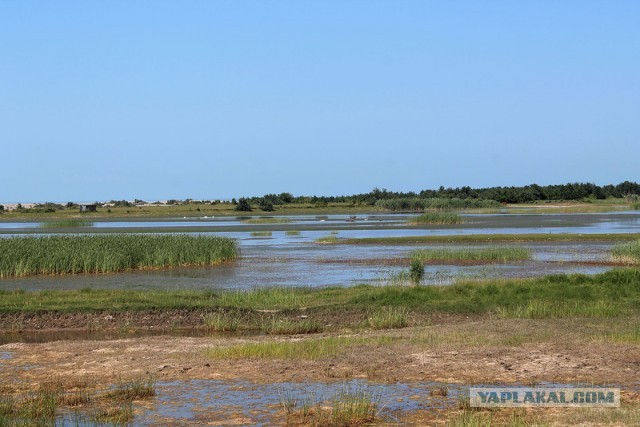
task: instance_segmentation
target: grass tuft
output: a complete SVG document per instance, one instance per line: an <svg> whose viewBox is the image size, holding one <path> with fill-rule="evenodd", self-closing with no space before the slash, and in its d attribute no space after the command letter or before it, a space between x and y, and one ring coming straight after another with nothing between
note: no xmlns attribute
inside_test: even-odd
<svg viewBox="0 0 640 427"><path fill-rule="evenodd" d="M272 232L270 231L253 231L255 232L251 232L251 236L254 237L270 237L272 236Z"/></svg>
<svg viewBox="0 0 640 427"><path fill-rule="evenodd" d="M314 320L308 319L302 319L298 321L294 321L286 319L279 319L274 317L269 321L263 323L263 331L268 334L277 335L311 334L312 333L322 332L324 328L322 324Z"/></svg>
<svg viewBox="0 0 640 427"><path fill-rule="evenodd" d="M406 308L383 307L384 308L371 312L367 320L367 325L373 329L396 329L408 326L408 313Z"/></svg>
<svg viewBox="0 0 640 427"><path fill-rule="evenodd" d="M302 425L336 427L345 427L369 425L375 422L378 417L378 398L367 389L359 387L341 389L327 400L317 400L314 405L309 398L300 398L289 393L284 398L282 405L286 417L287 425Z"/></svg>
<svg viewBox="0 0 640 427"><path fill-rule="evenodd" d="M123 401L130 401L146 399L155 396L155 383L152 377L148 377L146 378L140 378L118 383L111 391L106 394L106 397L116 400Z"/></svg>

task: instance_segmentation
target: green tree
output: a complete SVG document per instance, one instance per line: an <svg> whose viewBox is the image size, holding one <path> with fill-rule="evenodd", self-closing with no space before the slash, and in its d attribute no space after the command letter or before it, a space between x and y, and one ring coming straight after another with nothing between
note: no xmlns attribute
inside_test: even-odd
<svg viewBox="0 0 640 427"><path fill-rule="evenodd" d="M262 198L259 203L259 208L264 211L271 212L275 210L272 201L267 198Z"/></svg>
<svg viewBox="0 0 640 427"><path fill-rule="evenodd" d="M246 198L240 198L235 208L236 211L252 211L252 207L251 206Z"/></svg>

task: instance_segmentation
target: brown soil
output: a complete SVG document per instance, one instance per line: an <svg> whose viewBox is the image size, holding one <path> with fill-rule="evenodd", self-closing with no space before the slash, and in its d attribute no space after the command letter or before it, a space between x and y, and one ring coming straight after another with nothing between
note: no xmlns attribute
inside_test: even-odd
<svg viewBox="0 0 640 427"><path fill-rule="evenodd" d="M11 356L0 360L0 383L33 386L54 378L69 382L88 381L99 384L109 384L124 379L150 375L160 380L212 379L243 380L259 383L286 381L321 381L355 378L363 378L383 382L439 381L466 385L484 383L506 383L535 384L541 382L607 384L623 388L623 404L640 403L640 347L638 343L614 342L602 338L602 334L612 327L619 328L639 319L626 319L601 321L581 319L545 320L509 320L453 317L437 319L434 324L396 330L374 331L348 331L303 336L207 337L150 337L94 341L59 341L40 344L11 343L0 346L0 352L6 352ZM389 336L399 338L388 344L346 347L337 357L315 360L277 360L263 359L227 360L211 358L204 353L210 348L274 340L303 340L331 335L358 336ZM408 415L408 420L427 422L430 416L416 413Z"/></svg>

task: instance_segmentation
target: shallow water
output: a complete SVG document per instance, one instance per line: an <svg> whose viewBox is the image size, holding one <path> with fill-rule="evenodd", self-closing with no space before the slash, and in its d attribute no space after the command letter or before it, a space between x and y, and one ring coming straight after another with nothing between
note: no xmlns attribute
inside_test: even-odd
<svg viewBox="0 0 640 427"><path fill-rule="evenodd" d="M238 217L162 220L140 220L125 222L96 222L94 227L111 228L115 231L139 228L155 231L173 232L177 223L192 231L193 224L206 225L197 229L197 233L226 236L238 239L242 254L237 262L204 268L177 268L158 271L130 272L103 275L41 276L0 280L0 289L13 290L104 288L111 289L247 289L266 286L349 286L362 283L383 284L397 279L399 273L407 270L410 251L422 247L437 248L449 245L321 245L313 242L320 237L331 235L341 238L386 237L507 233L627 233L640 232L640 211L623 213L585 214L501 214L465 215L467 223L462 225L413 228L405 225L409 215L399 214L357 216L353 222L348 215L313 216L309 215L288 216L289 224L246 224ZM588 262L601 262L609 260L612 244L587 242L583 243L554 242L519 245L529 247L533 252L533 261L504 264L470 265L426 265L424 284L447 284L458 278L530 277L555 273L597 273L607 270L606 266L584 264ZM35 223L1 223L5 237L19 234L8 226L19 226L22 232ZM273 230L271 237L259 238L251 236L251 230ZM287 235L285 230L302 230L298 236Z"/></svg>
<svg viewBox="0 0 640 427"><path fill-rule="evenodd" d="M257 426L284 424L284 404L301 408L305 406L330 406L335 399L340 400L340 396L346 394L366 396L376 404L379 416L389 422L398 422L403 415L418 410L438 411L456 407L460 395L468 392L468 385L431 382L394 383L390 384L377 383L361 379L338 382L284 382L265 384L257 384L245 381L202 380L156 382L156 397L147 403L135 405L135 418L130 426L149 426L236 425ZM567 387L592 386L589 384L563 384L539 383L539 387ZM79 425L92 425L82 422L82 416L67 414L62 420L71 420ZM447 396L431 396L430 391L442 387L448 390Z"/></svg>
<svg viewBox="0 0 640 427"><path fill-rule="evenodd" d="M399 273L407 270L409 263L408 258L413 250L428 246L416 245L324 245L296 242L282 244L266 240L257 245L252 241L248 246L243 239L241 245L242 255L238 261L213 267L185 268L97 275L88 274L63 276L38 276L4 279L0 280L0 288L7 290L23 289L28 290L78 289L87 287L109 289L206 289L214 290L245 289L268 286L300 287L351 286L363 283L374 284L385 284L396 279ZM425 265L424 284L446 284L456 279L465 278L531 277L559 273L580 273L591 274L605 271L608 267L576 264L579 261L606 261L612 244L545 244L524 245L533 251L533 261L502 264L468 265ZM428 245L429 248L448 247L452 245Z"/></svg>

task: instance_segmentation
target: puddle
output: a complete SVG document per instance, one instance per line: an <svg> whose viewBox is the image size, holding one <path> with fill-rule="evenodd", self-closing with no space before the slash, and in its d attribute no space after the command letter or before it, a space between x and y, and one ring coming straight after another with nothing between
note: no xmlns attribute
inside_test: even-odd
<svg viewBox="0 0 640 427"><path fill-rule="evenodd" d="M457 407L460 396L468 392L468 385L425 382L382 384L359 379L328 383L304 382L284 382L264 384L256 384L244 381L200 380L156 382L156 397L147 402L135 405L135 417L130 426L149 426L238 425L251 426L282 425L285 421L285 406L298 408L322 406L326 407L346 394L364 396L376 404L379 416L387 422L399 422L404 415L419 410L439 411ZM82 420L82 414L65 414L61 421L73 420L73 425L83 426L93 424ZM592 386L589 384L559 384L542 382L537 387L567 387ZM431 390L444 388L448 391L446 396L431 395ZM511 388L521 384L509 384ZM478 386L491 386L486 384Z"/></svg>

